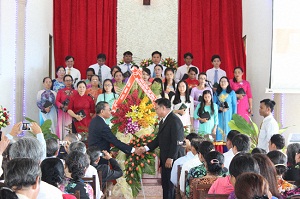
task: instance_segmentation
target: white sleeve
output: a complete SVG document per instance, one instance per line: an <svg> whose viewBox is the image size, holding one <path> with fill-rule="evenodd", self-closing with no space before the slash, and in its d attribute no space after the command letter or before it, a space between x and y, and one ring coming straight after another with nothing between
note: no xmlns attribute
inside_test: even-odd
<svg viewBox="0 0 300 199"><path fill-rule="evenodd" d="M46 144L43 133L40 133L36 135L37 140L39 141L42 146L43 152L42 160L41 161L45 159L46 157Z"/></svg>

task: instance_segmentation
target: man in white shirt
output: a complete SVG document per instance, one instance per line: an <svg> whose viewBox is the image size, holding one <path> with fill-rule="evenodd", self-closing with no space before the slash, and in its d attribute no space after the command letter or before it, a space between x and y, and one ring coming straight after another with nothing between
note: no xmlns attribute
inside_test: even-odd
<svg viewBox="0 0 300 199"><path fill-rule="evenodd" d="M152 60L153 64L149 65L148 68L151 72L151 77L155 77L155 74L154 69L156 65L160 65L162 55L161 52L157 51L154 51L152 54ZM165 77L164 74L164 72L166 68L165 66L161 66L163 67L163 70L162 74L163 78Z"/></svg>
<svg viewBox="0 0 300 199"><path fill-rule="evenodd" d="M105 66L106 59L106 55L102 53L97 55L97 63L89 66L89 68L93 68L95 72L95 74L99 76L99 85L101 89L103 87L103 83L105 79L112 79L111 73L111 69L106 65Z"/></svg>
<svg viewBox="0 0 300 199"><path fill-rule="evenodd" d="M185 175L185 171L191 171L189 170L197 166L201 165L204 160L204 156L211 151L215 150L214 149L214 144L208 141L202 141L204 140L200 138L196 139L193 139L191 143L193 153L193 155L195 150L196 152L196 154L193 159L183 164L180 177L180 188L181 192L185 193L185 181L186 183Z"/></svg>
<svg viewBox="0 0 300 199"><path fill-rule="evenodd" d="M120 67L123 74L127 72L131 73L131 68L133 64L131 63L132 61L132 54L133 56L132 52L128 51L127 51L123 53L123 59L124 63L118 66Z"/></svg>
<svg viewBox="0 0 300 199"><path fill-rule="evenodd" d="M74 87L78 87L76 85L81 79L81 74L79 70L73 67L74 65L74 57L73 57L69 55L65 57L65 63L67 67L65 68L66 72L66 75L71 75L73 79L73 81Z"/></svg>
<svg viewBox="0 0 300 199"><path fill-rule="evenodd" d="M260 101L260 105L259 114L264 117L263 122L261 126L258 140L258 144L257 147L266 150L268 153L269 149L269 143L270 139L274 134L278 134L279 132L279 127L277 122L274 118L272 114L274 107L276 103L272 100L268 99L263 99L265 100Z"/></svg>
<svg viewBox="0 0 300 199"><path fill-rule="evenodd" d="M275 134L270 138L269 145L269 151L276 151L274 150L282 151L283 147L284 149L285 143L285 138L280 134Z"/></svg>
<svg viewBox="0 0 300 199"><path fill-rule="evenodd" d="M179 67L176 72L175 78L175 82L177 83L182 79L185 74L188 74L189 69L193 67L195 67L196 68L198 72L196 73L198 74L196 78L198 79L199 71L199 69L195 66L191 64L193 59L193 57L192 53L188 52L184 54L184 60L185 64Z"/></svg>
<svg viewBox="0 0 300 199"><path fill-rule="evenodd" d="M226 145L226 146L228 150L227 152L223 153L224 157L224 168L225 166L228 170L229 168L229 166L231 161L234 156L234 154L232 149L233 145L232 147L232 141L235 136L241 133L235 130L231 130L228 134L227 136Z"/></svg>
<svg viewBox="0 0 300 199"><path fill-rule="evenodd" d="M207 79L215 88L217 83L218 85L219 83L219 79L220 81L221 77L226 76L226 72L220 68L221 60L220 56L218 55L213 55L211 59L211 62L213 66L214 67L206 71Z"/></svg>
<svg viewBox="0 0 300 199"><path fill-rule="evenodd" d="M185 144L182 146L185 146L187 154L184 156L177 159L174 163L172 167L171 174L171 179L170 179L172 183L176 186L177 186L177 181L178 181L177 177L178 169L178 165L182 166L184 163L192 159L196 154L193 154L192 150L191 152L191 143L192 139L197 138L199 138L199 135L195 133L190 133L189 136L188 134L184 140Z"/></svg>

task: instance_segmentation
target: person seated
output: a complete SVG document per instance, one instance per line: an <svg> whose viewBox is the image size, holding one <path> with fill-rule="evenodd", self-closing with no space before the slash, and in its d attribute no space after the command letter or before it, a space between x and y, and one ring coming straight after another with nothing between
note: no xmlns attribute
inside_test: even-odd
<svg viewBox="0 0 300 199"><path fill-rule="evenodd" d="M54 138L50 138L46 140L46 157L48 158L52 158L50 157L56 158L58 155L59 151L59 147L58 140Z"/></svg>
<svg viewBox="0 0 300 199"><path fill-rule="evenodd" d="M9 199L36 199L40 190L40 181L41 173L39 165L35 160L28 158L15 158L8 163L7 168L5 172L5 183L7 187L3 187L0 191L0 198Z"/></svg>
<svg viewBox="0 0 300 199"><path fill-rule="evenodd" d="M40 168L41 167L42 176L41 179L45 182L54 186L58 188L63 192L65 192L65 188L64 185L66 182L65 177L64 166L61 160L57 158L53 157L55 158L48 158L42 161ZM69 194L63 194L63 199L76 199L76 197Z"/></svg>
<svg viewBox="0 0 300 199"><path fill-rule="evenodd" d="M69 150L69 145L73 142L79 141L79 139L76 134L70 133L71 134L67 134L64 138L62 144L60 144L60 146L59 153L57 157L61 159L65 160L66 157Z"/></svg>
<svg viewBox="0 0 300 199"><path fill-rule="evenodd" d="M87 155L81 152L77 151L72 151L67 157L65 162L66 168L71 175L71 178L68 178L66 183L65 192L74 194L76 190L80 190L80 198L82 199L86 199L93 198L93 190L91 186L83 181L82 178L84 177L86 170L89 165L89 160Z"/></svg>
<svg viewBox="0 0 300 199"><path fill-rule="evenodd" d="M247 172L242 174L237 178L237 180L235 186L235 190L236 198L239 199L254 199L252 198L259 199L270 199L274 198L269 190L269 184L267 180L262 176L258 174L254 173Z"/></svg>
<svg viewBox="0 0 300 199"><path fill-rule="evenodd" d="M254 148L251 152L252 155L256 153L261 154L267 154L267 153L264 149L260 148L256 148L258 147Z"/></svg>
<svg viewBox="0 0 300 199"><path fill-rule="evenodd" d="M102 171L102 188L105 188L106 182L111 180L115 180L119 178L123 175L123 172L120 166L117 161L113 158L111 156L105 149L104 151L103 149L102 154L100 150L97 146L93 146L88 148L87 154L89 155L90 160L90 164L98 170L96 171ZM98 165L99 162L101 157L109 161L110 164L112 168L112 170L109 165L105 164L100 164Z"/></svg>
<svg viewBox="0 0 300 199"><path fill-rule="evenodd" d="M194 158L195 154L194 155L191 149L192 148L191 145L192 140L200 137L198 134L194 133L190 133L189 136L188 134L184 140L185 144L183 146L186 150L186 155L177 159L173 164L171 172L171 182L175 185L173 186L177 186L178 178L177 180L178 165L182 166L185 162L187 162L193 158Z"/></svg>
<svg viewBox="0 0 300 199"><path fill-rule="evenodd" d="M237 179L240 174L247 172L251 172L259 174L260 172L259 166L256 160L249 154L240 153L235 156L234 157L231 162L229 168L229 173L230 175L224 178L230 178L230 182L232 185L234 187ZM236 199L235 193L234 191L230 192L233 189L227 189L226 191L223 186L219 186L219 187L214 186L215 183L219 183L218 182L217 180L212 186L210 190L209 189L209 193L218 193L217 189L221 189L225 190L223 192L225 194L230 194L228 198L229 199Z"/></svg>
<svg viewBox="0 0 300 199"><path fill-rule="evenodd" d="M232 159L234 156L234 154L232 150L233 144L232 146L232 141L235 135L239 134L240 132L236 130L232 130L228 133L226 141L226 146L228 150L228 151L223 154L224 156L224 167L229 168L230 163Z"/></svg>
<svg viewBox="0 0 300 199"><path fill-rule="evenodd" d="M235 155L241 152L246 153L248 153L250 149L251 141L250 143L250 139L247 135L241 134L239 134L235 136L234 137L232 141L232 150L234 154Z"/></svg>
<svg viewBox="0 0 300 199"><path fill-rule="evenodd" d="M210 152L204 156L204 163L205 167L203 168L199 168L203 171L198 172L198 171L195 172L196 169L191 169L188 175L187 180L190 180L190 178L200 178L207 179L203 181L209 184L210 184L214 181L219 177L223 177L227 171L227 169L225 170L223 169L224 165L224 155L217 151L212 151ZM190 195L190 191L194 190L193 189L192 186L193 185L188 183L186 187L186 196L189 197Z"/></svg>
<svg viewBox="0 0 300 199"><path fill-rule="evenodd" d="M285 138L280 134L274 134L271 138L269 142L269 151L280 150L282 150L284 148L285 144Z"/></svg>
<svg viewBox="0 0 300 199"><path fill-rule="evenodd" d="M267 155L270 159L274 165L276 170L277 176L276 175L277 179L278 189L280 193L286 192L296 188L296 186L286 181L282 178L282 176L287 170L286 164L287 162L287 158L285 154L284 155L281 151L273 150L275 151L270 151Z"/></svg>

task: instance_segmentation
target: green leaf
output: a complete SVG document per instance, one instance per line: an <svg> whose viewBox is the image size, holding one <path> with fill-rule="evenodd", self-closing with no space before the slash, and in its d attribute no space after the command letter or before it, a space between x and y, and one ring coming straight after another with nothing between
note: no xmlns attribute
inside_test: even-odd
<svg viewBox="0 0 300 199"><path fill-rule="evenodd" d="M237 114L233 114L232 118L235 122L236 126L242 131L240 132L248 135L251 135L252 134L252 130L251 126L244 118Z"/></svg>
<svg viewBox="0 0 300 199"><path fill-rule="evenodd" d="M236 125L234 120L232 120L228 122L228 124L231 130L236 130L240 132L242 132L242 129L238 128L237 125Z"/></svg>
<svg viewBox="0 0 300 199"><path fill-rule="evenodd" d="M155 164L152 160L150 164L147 163L147 161L144 161L144 165L143 172L150 175L155 175L156 171L155 170Z"/></svg>

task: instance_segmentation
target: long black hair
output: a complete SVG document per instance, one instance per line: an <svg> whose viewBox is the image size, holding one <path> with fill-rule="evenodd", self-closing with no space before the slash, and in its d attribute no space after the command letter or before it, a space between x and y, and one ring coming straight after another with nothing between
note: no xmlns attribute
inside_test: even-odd
<svg viewBox="0 0 300 199"><path fill-rule="evenodd" d="M228 85L226 89L226 93L228 93L229 94L232 90L230 86L230 84L229 79L225 76L223 76L219 81L219 83L216 91L218 96L220 95L220 94L223 90L223 89L220 84L222 79L226 79L228 83Z"/></svg>
<svg viewBox="0 0 300 199"><path fill-rule="evenodd" d="M212 95L210 91L208 90L204 90L206 91L203 91L202 97L200 103L200 107L198 111L198 115L202 114L204 111L205 104L204 95L209 94L211 95L211 111L210 115L213 115L215 110L214 109L214 104L212 100Z"/></svg>
<svg viewBox="0 0 300 199"><path fill-rule="evenodd" d="M243 69L239 66L238 66L234 68L234 73L235 71L235 70L240 69L243 74ZM233 81L233 82L237 82L236 78L234 76Z"/></svg>
<svg viewBox="0 0 300 199"><path fill-rule="evenodd" d="M156 78L152 81L152 85L154 82L160 83L161 87L162 90L160 94L162 98L166 98L165 97L164 89L162 81L160 78Z"/></svg>
<svg viewBox="0 0 300 199"><path fill-rule="evenodd" d="M166 68L164 72L165 77L166 76L166 74L169 70L170 71L174 74L174 72L173 68ZM165 78L164 87L164 89L167 89L168 83L167 79ZM175 90L175 81L173 77L172 81L172 85Z"/></svg>
<svg viewBox="0 0 300 199"><path fill-rule="evenodd" d="M175 105L181 103L180 94L179 90L178 88L181 83L184 83L186 87L185 96L186 100L185 103L191 103L190 99L189 88L188 90L188 85L184 80L183 82L182 80L178 82L177 87L175 93L175 97L173 103Z"/></svg>
<svg viewBox="0 0 300 199"><path fill-rule="evenodd" d="M103 83L103 88L104 102L105 100L105 96L106 92L105 88L104 84L105 86L105 82L110 82L112 84L112 88L111 92L113 93L114 97L115 100L116 98L116 93L111 79L105 79Z"/></svg>

